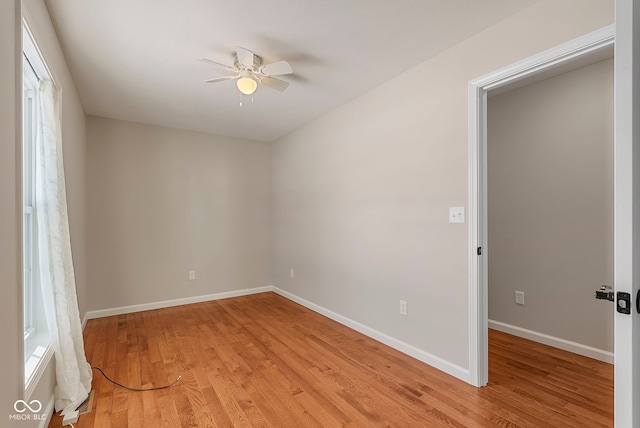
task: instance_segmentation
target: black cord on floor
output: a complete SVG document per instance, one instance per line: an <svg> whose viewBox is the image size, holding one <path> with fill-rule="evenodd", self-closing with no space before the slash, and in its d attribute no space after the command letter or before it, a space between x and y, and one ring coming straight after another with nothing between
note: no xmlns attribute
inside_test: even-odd
<svg viewBox="0 0 640 428"><path fill-rule="evenodd" d="M177 376L179 377L172 383L164 386L159 387L143 388L134 388L123 385L109 378L103 371L103 370L98 367L92 367L92 369L98 370L106 379L116 385L128 390L135 391L148 391L164 389L171 387L181 380L181 376Z"/></svg>

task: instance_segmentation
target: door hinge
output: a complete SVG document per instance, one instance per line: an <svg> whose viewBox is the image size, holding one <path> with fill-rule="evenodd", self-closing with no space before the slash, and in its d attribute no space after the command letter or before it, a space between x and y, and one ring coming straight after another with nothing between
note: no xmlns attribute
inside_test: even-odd
<svg viewBox="0 0 640 428"><path fill-rule="evenodd" d="M477 254L478 256L482 255L482 247L477 247Z"/></svg>

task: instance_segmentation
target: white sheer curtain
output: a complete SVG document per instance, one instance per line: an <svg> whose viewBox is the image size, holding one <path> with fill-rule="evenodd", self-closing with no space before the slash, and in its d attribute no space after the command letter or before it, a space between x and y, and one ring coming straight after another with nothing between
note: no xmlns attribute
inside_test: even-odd
<svg viewBox="0 0 640 428"><path fill-rule="evenodd" d="M56 411L73 412L87 397L91 389L92 371L86 360L77 300L75 280L71 250L62 151L61 126L57 93L51 81L41 80L38 100L39 108L39 122L37 138L36 169L36 211L38 230L38 252L41 283L48 327L55 354L57 384L54 391Z"/></svg>

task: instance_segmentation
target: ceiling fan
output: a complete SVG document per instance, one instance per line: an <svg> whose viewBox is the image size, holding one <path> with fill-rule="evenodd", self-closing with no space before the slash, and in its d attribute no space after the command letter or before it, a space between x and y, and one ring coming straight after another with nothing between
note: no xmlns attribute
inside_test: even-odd
<svg viewBox="0 0 640 428"><path fill-rule="evenodd" d="M233 67L210 60L206 58L198 58L199 61L214 65L227 71L234 73L233 75L206 80L205 82L212 83L228 80L236 80L236 84L238 89L242 94L249 95L253 94L257 89L259 83L270 88L280 91L284 91L288 87L289 83L273 76L285 75L293 73L292 68L288 62L283 61L262 65L262 58L249 50L242 47L237 47L233 57L234 60Z"/></svg>

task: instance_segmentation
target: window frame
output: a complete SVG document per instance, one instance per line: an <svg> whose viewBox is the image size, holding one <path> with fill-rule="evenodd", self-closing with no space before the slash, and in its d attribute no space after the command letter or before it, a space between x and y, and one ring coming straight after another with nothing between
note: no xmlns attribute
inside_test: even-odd
<svg viewBox="0 0 640 428"><path fill-rule="evenodd" d="M24 337L23 354L23 363L24 399L28 401L38 384L54 353L48 331L40 283L38 261L37 210L35 206L36 198L35 186L36 160L36 142L39 119L38 114L38 104L39 84L41 80L53 80L27 23L27 16L23 14L22 33L23 66L21 75L23 91L22 98L22 160L22 187L20 192L22 200L22 214L21 218L22 242L22 329ZM26 238L26 232L31 233Z"/></svg>

